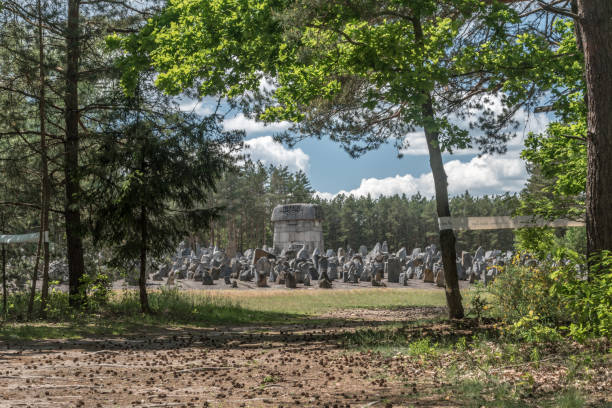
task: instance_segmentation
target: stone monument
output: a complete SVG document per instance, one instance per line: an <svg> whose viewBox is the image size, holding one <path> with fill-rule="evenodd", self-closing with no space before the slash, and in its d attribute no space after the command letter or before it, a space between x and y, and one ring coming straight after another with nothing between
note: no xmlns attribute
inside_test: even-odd
<svg viewBox="0 0 612 408"><path fill-rule="evenodd" d="M311 254L317 247L321 252L324 248L322 224L323 216L321 206L313 204L286 204L277 206L273 209L271 220L274 225L273 247L275 253L280 253L283 249L294 248L301 245Z"/></svg>

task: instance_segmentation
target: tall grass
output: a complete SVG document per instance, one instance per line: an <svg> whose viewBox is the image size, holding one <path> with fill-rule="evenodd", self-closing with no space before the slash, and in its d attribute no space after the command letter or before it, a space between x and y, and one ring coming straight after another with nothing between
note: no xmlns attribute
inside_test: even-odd
<svg viewBox="0 0 612 408"><path fill-rule="evenodd" d="M170 289L162 288L161 290L149 292L149 306L156 312L151 316L141 316L139 298L137 291L123 291L115 293L108 305L108 312L114 317L138 316L139 319L146 319L150 322L192 324L236 324L259 323L275 323L292 318L290 313L273 310L253 310L246 308L232 298L208 292L194 291L180 291L176 289Z"/></svg>
<svg viewBox="0 0 612 408"><path fill-rule="evenodd" d="M149 292L149 303L159 319L184 323L189 322L220 322L226 320L236 323L251 321L253 314L269 313L269 317L280 315L314 315L334 310L352 308L396 308L412 306L445 306L444 292L439 290L415 289L364 289L336 290L313 289L300 291L284 290L255 291L207 290L180 291L176 289L162 288ZM52 291L46 312L46 320L53 321L73 320L78 315L106 316L115 318L140 316L139 292L132 290L111 291L106 299L88 302L84 310L76 311L70 308L67 294L59 291ZM26 320L28 297L27 292L16 292L9 295L6 320L18 322ZM40 297L37 296L34 310L40 310Z"/></svg>
<svg viewBox="0 0 612 408"><path fill-rule="evenodd" d="M64 292L52 290L49 295L46 313L46 319L50 321L59 321L69 319L73 319L79 313L70 308L68 295ZM30 294L24 291L9 293L7 300L7 309L3 311L0 305L0 319L8 321L19 322L28 320L27 313L29 298ZM36 293L34 305L34 311L40 311L41 300L40 293Z"/></svg>
<svg viewBox="0 0 612 408"><path fill-rule="evenodd" d="M107 298L89 302L84 310L74 310L69 306L67 293L56 291L51 293L45 320L38 318L25 325L28 297L26 293L13 293L10 297L7 318L0 319L5 324L0 329L0 337L35 338L73 337L101 334L120 334L144 325L151 326L186 325L198 326L241 325L271 325L304 323L303 317L319 316L329 311L350 308L394 308L412 306L444 306L444 292L439 290L399 289L310 290L228 291L223 290L213 291L180 291L176 289L163 288L149 292L149 304L155 312L152 316L141 314L138 292L131 290L111 291ZM36 298L35 311L40 309L40 299ZM319 320L328 318L322 315Z"/></svg>

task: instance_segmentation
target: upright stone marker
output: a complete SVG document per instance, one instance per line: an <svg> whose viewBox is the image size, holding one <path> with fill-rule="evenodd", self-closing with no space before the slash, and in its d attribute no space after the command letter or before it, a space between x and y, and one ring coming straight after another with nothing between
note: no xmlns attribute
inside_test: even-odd
<svg viewBox="0 0 612 408"><path fill-rule="evenodd" d="M388 282L398 283L400 275L402 269L401 264L399 259L394 257L390 257L385 264L386 273Z"/></svg>
<svg viewBox="0 0 612 408"><path fill-rule="evenodd" d="M321 207L313 204L288 204L276 206L273 210L271 220L274 224L274 232L273 245L275 253L279 253L285 248L289 247L293 244L303 244L308 253L312 253L316 249L322 250L324 248L322 224L323 214Z"/></svg>

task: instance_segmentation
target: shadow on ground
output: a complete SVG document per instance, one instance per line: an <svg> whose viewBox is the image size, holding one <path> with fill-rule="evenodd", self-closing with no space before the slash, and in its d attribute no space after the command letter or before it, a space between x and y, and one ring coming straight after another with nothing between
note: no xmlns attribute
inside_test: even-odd
<svg viewBox="0 0 612 408"><path fill-rule="evenodd" d="M473 319L450 321L445 319L445 309L440 307L404 307L390 309L338 310L314 317L294 314L262 312L245 309L243 313L253 313L254 324L209 324L200 326L167 326L158 322L147 324L106 322L58 325L50 332L48 326L24 325L1 329L3 334L0 344L0 395L0 406L28 405L33 406L176 406L261 407L265 406L410 407L492 406L505 407L587 406L582 394L565 388L558 375L566 370L563 361L551 360L536 367L523 361L515 367L494 349L498 334L490 321L478 322ZM83 338L24 340L27 336L40 337L71 330ZM592 406L600 406L605 390L595 391ZM605 388L610 381L600 376L593 381ZM494 360L478 360L489 349ZM530 382L522 377L526 372L534 379ZM269 317L274 324L258 323ZM470 342L488 340L484 346ZM555 388L544 388L551 383L560 385ZM474 370L473 379L464 376Z"/></svg>
<svg viewBox="0 0 612 408"><path fill-rule="evenodd" d="M442 321L445 309L440 307L406 307L377 311L383 318L379 319L347 318L330 312L329 317L254 311L245 311L253 315L253 321L260 322L268 318L274 324L209 324L196 322L186 326L180 322L168 324L155 322L149 324L137 323L131 320L102 320L97 322L42 324L8 324L0 328L1 348L27 350L32 353L45 353L51 350L79 349L88 351L111 350L160 350L193 347L229 350L236 349L269 349L288 344L299 346L320 343L330 347L344 347L350 344L350 336L363 331L384 334L387 330L373 331L375 327L391 327L391 331L407 330L411 332L425 334L424 328L419 328L418 324L429 327L433 322ZM351 315L358 315L360 310L350 310ZM388 313L394 313L393 318L388 318Z"/></svg>

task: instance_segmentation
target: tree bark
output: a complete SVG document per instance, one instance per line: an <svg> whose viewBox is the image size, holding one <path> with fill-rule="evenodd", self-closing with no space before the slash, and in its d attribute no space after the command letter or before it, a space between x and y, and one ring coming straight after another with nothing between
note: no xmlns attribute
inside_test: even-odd
<svg viewBox="0 0 612 408"><path fill-rule="evenodd" d="M147 165L146 161L147 153L147 146L146 135L142 133L140 139L140 171L142 176L140 196L140 246L140 261L139 284L139 292L141 308L141 312L147 314L151 314L151 310L149 306L148 297L146 286L147 276L148 227L147 212L146 204L147 196ZM190 247L193 251L194 243L193 234L186 238ZM136 95L138 108L140 109L140 94L138 89ZM140 110L137 112L137 124L139 123L140 117Z"/></svg>
<svg viewBox="0 0 612 408"><path fill-rule="evenodd" d="M40 255L43 242L44 238L44 234L42 222L43 215L41 210L40 223L40 227L39 238L37 247L37 251L35 261L35 265L33 270L31 287L30 292L29 300L28 304L27 315L28 320L32 319L36 289L36 285L38 277L38 272L40 260Z"/></svg>
<svg viewBox="0 0 612 408"><path fill-rule="evenodd" d="M451 217L447 185L447 177L444 167L439 141L439 131L431 124L435 121L434 114L433 99L430 93L424 93L425 101L420 108L425 123L424 130L428 147L431 168L434 181L437 213L438 217ZM452 229L440 230L440 246L443 264L446 290L445 291L449 318L461 319L465 316L459 287L456 260L455 236ZM420 20L417 16L412 19L416 41L422 43L424 36Z"/></svg>
<svg viewBox="0 0 612 408"><path fill-rule="evenodd" d="M85 294L82 289L82 278L84 274L84 267L80 202L79 145L78 74L80 50L79 17L80 0L68 0L68 13L66 42L67 50L65 108L65 129L66 135L64 145L64 157L65 187L66 198L65 205L65 217L69 279L70 306L75 307L83 306Z"/></svg>
<svg viewBox="0 0 612 408"><path fill-rule="evenodd" d="M448 310L449 314L449 318L460 319L464 317L464 312L462 304L462 298L460 293L456 261L456 250L455 246L456 240L454 233L452 229L440 230L440 246L443 264L446 289L445 291ZM439 144L439 136L437 130L432 130L426 125L424 129L427 142L431 167L434 181L437 213L438 217L451 217L447 185L447 176L445 171ZM433 119L434 115L433 107L433 103L430 95L428 95L426 103L423 104L422 109L423 117L427 119Z"/></svg>
<svg viewBox="0 0 612 408"><path fill-rule="evenodd" d="M42 215L41 229L43 233L49 230L49 214L50 192L50 186L48 170L48 163L46 137L46 112L45 89L46 75L44 65L44 42L42 24L42 13L41 0L37 0L38 22L39 56L39 79L40 83L39 116L41 135L41 165L42 187L41 207ZM49 266L49 243L47 239L43 239L43 273L41 293L41 316L46 317L46 308L48 296Z"/></svg>
<svg viewBox="0 0 612 408"><path fill-rule="evenodd" d="M239 232L240 238L239 249L240 253L244 253L244 236L245 222L245 218L244 213L241 213L240 220L240 227Z"/></svg>
<svg viewBox="0 0 612 408"><path fill-rule="evenodd" d="M612 57L612 2L608 0L577 0L580 29L576 31L581 35L581 41L584 53L585 72L587 93L587 176L586 199L587 252L589 256L598 254L603 250L612 251L612 181L612 124Z"/></svg>
<svg viewBox="0 0 612 408"><path fill-rule="evenodd" d="M46 309L48 301L49 285L49 264L50 260L49 247L49 243L47 239L43 243L43 275L41 291L41 317L46 318ZM45 226L45 231L49 231L48 224L49 226L48 218L48 206L46 212L44 212L43 222ZM47 206L49 201L48 202L49 197L47 195Z"/></svg>
<svg viewBox="0 0 612 408"><path fill-rule="evenodd" d="M6 245L2 243L2 280L3 302L3 314L6 319L7 313L7 291L6 268Z"/></svg>
<svg viewBox="0 0 612 408"><path fill-rule="evenodd" d="M141 309L142 313L150 314L151 312L148 301L148 296L146 288L146 281L147 277L146 273L147 257L147 245L148 239L147 222L146 209L144 203L141 206L141 217L140 221L141 231L140 256L140 263L139 286Z"/></svg>
<svg viewBox="0 0 612 408"><path fill-rule="evenodd" d="M45 243L44 237L46 229L45 222L45 218L48 218L48 210L46 211L45 201L46 197L47 166L46 147L45 91L44 54L43 41L41 0L37 0L38 27L39 73L39 100L38 98L39 112L40 140L41 154L41 205L40 228L35 265L32 277L32 282L27 312L28 319L32 318L37 283L41 249Z"/></svg>

